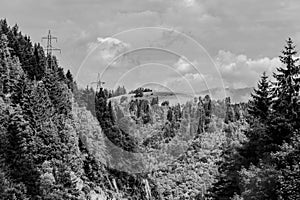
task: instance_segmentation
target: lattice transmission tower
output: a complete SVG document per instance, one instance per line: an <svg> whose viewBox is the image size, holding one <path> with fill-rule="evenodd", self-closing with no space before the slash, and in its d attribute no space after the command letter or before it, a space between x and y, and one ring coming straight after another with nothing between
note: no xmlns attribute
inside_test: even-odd
<svg viewBox="0 0 300 200"><path fill-rule="evenodd" d="M54 36L51 35L51 31L49 29L48 35L46 37L42 37L42 41L45 40L47 40L47 45L45 49L44 47L45 54L46 52L47 60L51 62L47 62L49 66L48 67L52 68L52 52L55 51L59 51L61 54L61 49L57 48L54 48L52 45L52 40L55 40L57 43L58 38ZM46 68L47 70L47 65ZM49 59L51 60L48 60Z"/></svg>
<svg viewBox="0 0 300 200"><path fill-rule="evenodd" d="M105 82L100 80L100 73L98 73L97 80L96 82L91 82L91 84L96 84L97 88L96 86L96 91L103 89L103 84L105 84Z"/></svg>
<svg viewBox="0 0 300 200"><path fill-rule="evenodd" d="M52 40L55 40L57 43L58 38L54 36L51 35L51 31L49 29L48 35L46 37L42 37L42 41L45 40L47 40L47 45L45 49L46 51L46 55L48 56L52 56L52 52L55 51L59 51L61 54L61 49L57 48L54 48L52 45Z"/></svg>

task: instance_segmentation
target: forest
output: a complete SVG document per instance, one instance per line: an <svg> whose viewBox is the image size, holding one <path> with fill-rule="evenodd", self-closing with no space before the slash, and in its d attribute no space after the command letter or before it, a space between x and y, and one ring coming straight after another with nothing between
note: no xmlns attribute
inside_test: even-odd
<svg viewBox="0 0 300 200"><path fill-rule="evenodd" d="M4 18L0 22L0 200L163 200L182 200L186 199L205 200L296 200L300 198L300 65L297 51L292 39L288 38L283 46L280 57L282 65L277 67L272 76L263 73L251 95L251 99L246 103L232 103L229 97L222 100L211 99L209 95L194 98L183 104L172 105L156 96L151 97L152 90L147 88L139 88L128 93L123 85L114 90L107 88L101 88L96 90L92 87L79 88L70 70L65 70L54 55L46 55L41 44L32 42L30 36L22 33L17 25L10 26Z"/></svg>

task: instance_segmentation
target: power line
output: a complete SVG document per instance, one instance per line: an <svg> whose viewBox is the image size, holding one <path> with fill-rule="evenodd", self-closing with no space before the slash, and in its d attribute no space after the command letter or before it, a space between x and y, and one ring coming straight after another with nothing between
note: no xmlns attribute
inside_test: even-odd
<svg viewBox="0 0 300 200"><path fill-rule="evenodd" d="M58 38L54 36L51 35L51 31L49 29L48 35L46 37L42 37L42 41L45 40L47 40L47 46L44 50L46 51L46 55L51 57L52 56L52 52L55 51L59 51L61 54L61 49L57 48L54 48L52 45L52 40L55 40L57 43Z"/></svg>

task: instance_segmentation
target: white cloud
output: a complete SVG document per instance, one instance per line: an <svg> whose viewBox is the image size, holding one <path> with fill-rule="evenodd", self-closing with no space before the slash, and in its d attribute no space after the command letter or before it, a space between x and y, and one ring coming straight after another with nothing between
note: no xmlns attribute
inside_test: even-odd
<svg viewBox="0 0 300 200"><path fill-rule="evenodd" d="M221 50L218 54L216 59L216 63L222 75L224 81L227 86L239 88L237 87L251 87L255 86L261 74L265 71L268 75L272 75L276 68L277 67L281 66L279 58L270 58L266 57L257 59L252 59L243 54L237 55L230 52Z"/></svg>
<svg viewBox="0 0 300 200"><path fill-rule="evenodd" d="M187 74L183 77L190 81L203 81L203 75L202 75L198 73L194 74L193 73L189 73Z"/></svg>
<svg viewBox="0 0 300 200"><path fill-rule="evenodd" d="M177 70L182 73L186 73L191 72L197 70L195 69L197 64L198 64L196 60L190 63L186 60L188 59L184 57L180 57L177 62L173 65L175 68Z"/></svg>
<svg viewBox="0 0 300 200"><path fill-rule="evenodd" d="M90 43L88 46L88 51L94 50L99 52L97 53L96 54L96 59L100 59L101 60L105 62L103 63L108 63L114 59L115 58L127 51L130 47L130 45L116 38L108 37L105 38L99 37L97 38L97 42Z"/></svg>
<svg viewBox="0 0 300 200"><path fill-rule="evenodd" d="M183 0L185 6L188 7L194 6L195 2L195 0Z"/></svg>
<svg viewBox="0 0 300 200"><path fill-rule="evenodd" d="M98 37L97 40L98 42L104 44L102 43L114 44L118 44L116 45L122 44L122 40L121 42L120 40L115 38L109 37L104 38Z"/></svg>
<svg viewBox="0 0 300 200"><path fill-rule="evenodd" d="M34 41L39 41L46 29L51 28L59 39L57 46L63 49L63 54L60 58L61 66L70 66L71 70L76 72L86 55L86 43L93 41L88 47L104 46L104 49L95 52L93 56L95 63L89 63L85 66L95 64L95 70L99 71L100 66L126 50L128 44L115 38L99 38L99 42L94 40L98 36L106 36L136 27L149 26L172 27L189 35L202 44L210 54L215 54L221 49L226 49L232 52L242 52L246 55L236 55L229 52L220 51L218 56L220 60L219 67L227 84L239 86L250 86L255 85L260 73L271 68L265 66L277 66L279 60L273 57L278 55L284 44L284 40L289 36L295 39L296 44L299 48L300 36L298 21L300 14L299 9L300 5L298 1L292 0L283 3L279 0L254 1L245 1L231 0L227 1L217 0L213 1L205 0L146 0L142 1L128 0L115 0L107 1L83 0L63 1L57 0L49 1L45 4L39 4L32 0L25 1L19 0L14 1L1 0L0 13L8 19L11 24L18 23L24 33L29 34ZM154 45L165 44L163 48L188 44L184 55L193 55L196 49L185 41L179 43L180 38L167 35ZM143 40L145 45L154 36L150 34L139 38L132 36L133 40ZM182 62L178 67L184 73L194 73L189 70L190 66ZM198 59L198 67L209 68L197 56L191 59ZM130 41L131 48L135 46L134 41ZM209 74L206 70L201 72ZM87 82L90 80L77 80ZM52 14L55 9L56 15Z"/></svg>

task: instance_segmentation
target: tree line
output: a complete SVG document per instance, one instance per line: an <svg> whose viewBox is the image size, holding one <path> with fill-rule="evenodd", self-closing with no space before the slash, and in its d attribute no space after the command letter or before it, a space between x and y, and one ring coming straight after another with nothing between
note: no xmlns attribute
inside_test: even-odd
<svg viewBox="0 0 300 200"><path fill-rule="evenodd" d="M247 140L241 143L241 145L232 144L227 147L223 154L223 160L219 165L219 175L217 181L210 190L206 198L213 199L281 199L300 199L300 194L299 190L300 184L300 156L299 152L300 142L300 98L299 94L300 82L300 73L299 60L292 39L289 38L286 42L280 58L282 66L278 66L277 70L273 74L274 81L270 81L266 73L263 73L257 87L252 94L252 98L248 104L248 114L247 121L249 125L245 132Z"/></svg>

